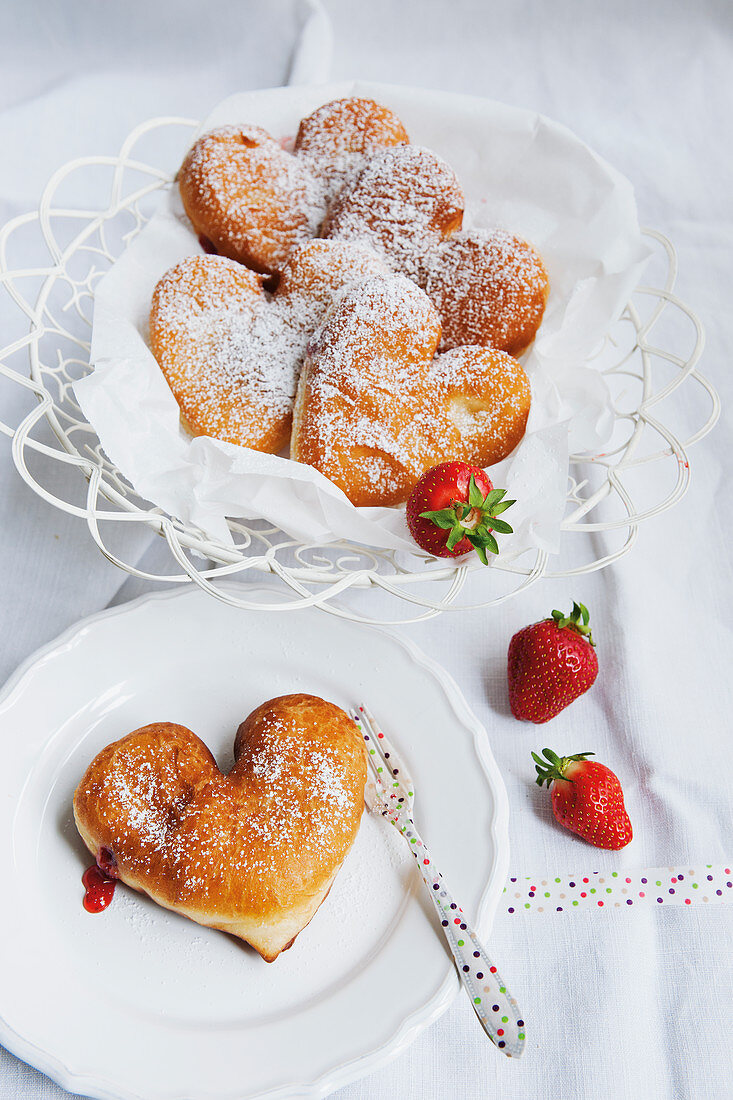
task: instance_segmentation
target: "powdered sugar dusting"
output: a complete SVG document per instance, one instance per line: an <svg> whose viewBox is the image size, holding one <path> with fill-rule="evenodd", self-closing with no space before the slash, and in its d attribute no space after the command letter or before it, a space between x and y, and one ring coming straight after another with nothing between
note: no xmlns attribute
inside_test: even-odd
<svg viewBox="0 0 733 1100"><path fill-rule="evenodd" d="M388 275L388 269L372 249L361 244L334 240L315 239L295 250L285 268L276 293L276 300L292 312L297 324L312 333L322 319L327 309L347 289L355 283L372 275Z"/></svg>
<svg viewBox="0 0 733 1100"><path fill-rule="evenodd" d="M356 177L342 189L331 205L322 234L348 240L362 240L372 245L393 269L420 282L428 254L447 236L461 225L464 200L458 179L448 164L430 150L414 145L401 145L379 151L370 157Z"/></svg>
<svg viewBox="0 0 733 1100"><path fill-rule="evenodd" d="M313 172L327 181L328 197L332 198L365 165L367 158L381 147L409 142L409 138L400 120L392 111L370 99L354 97L324 103L301 122L294 149L311 167Z"/></svg>
<svg viewBox="0 0 733 1100"><path fill-rule="evenodd" d="M287 152L266 131L251 125L222 127L205 134L194 144L184 161L179 176L180 189L186 211L197 231L205 234L222 254L246 263L260 271L275 272L281 269L293 247L316 235L324 217L329 188L324 176L313 172L308 162Z"/></svg>
<svg viewBox="0 0 733 1100"><path fill-rule="evenodd" d="M340 863L351 845L361 813L363 798L363 765L355 766L363 751L356 732L337 708L319 712L325 728L322 733L308 721L301 729L297 707L278 706L277 700L260 715L229 776L221 774L198 739L182 727L165 725L146 727L104 751L90 769L80 789L85 819L92 815L92 831L114 854L122 880L147 883L169 903L224 912L287 904L287 895L309 881L322 882Z"/></svg>
<svg viewBox="0 0 733 1100"><path fill-rule="evenodd" d="M257 392L263 415L281 419L280 446L285 440L292 410L291 457L315 465L359 504L399 503L425 467L442 458L447 446L486 436L486 420L505 421L512 440L514 423L523 416L524 395L513 393L511 376L492 404L504 412L492 416L472 392L445 397L437 422L427 394L439 392L440 369L434 369L428 391L424 387L428 364L416 360L435 355L429 338L418 356L404 322L390 329L400 310L391 310L384 286L377 297L362 287L360 302L318 328L324 311L359 279L374 273L375 262L425 288L442 320L441 351L472 343L520 354L533 338L543 314L548 282L541 260L532 247L504 230L459 232L465 199L453 169L431 150L410 144L398 117L372 101L353 98L326 103L302 121L292 154L255 126L225 127L201 138L184 164L206 201L213 204L224 187L228 211L242 232L249 234L253 213L271 213L262 234L298 231L279 241L291 259L283 268L279 293L247 308L190 327L190 335L204 354L193 354L197 382L196 403L204 410L210 433L227 439L225 422L244 430L241 393ZM298 242L318 232L334 249L331 255L298 260ZM330 269L350 264L336 250L351 247L371 259L354 265L351 281ZM238 406L218 418L217 409L234 388ZM261 207L254 201L260 192L242 184L258 174L263 189ZM301 367L308 351L310 365L295 393ZM403 286L395 283L394 300L405 299ZM415 386L424 385L420 402L415 399Z"/></svg>
<svg viewBox="0 0 733 1100"><path fill-rule="evenodd" d="M541 258L528 243L503 229L471 230L458 233L434 250L427 260L425 289L441 315L443 330L441 348L445 349L467 344L481 344L518 354L531 342L542 319L548 288L548 280Z"/></svg>
<svg viewBox="0 0 733 1100"><path fill-rule="evenodd" d="M427 387L430 394L432 413L423 424L424 409L420 410L417 418L426 433L437 433L437 439L446 457L457 456L462 460L481 467L490 466L500 461L513 450L523 435L531 401L531 391L528 378L520 364L511 356L500 351L473 346L455 348L437 357L431 365Z"/></svg>
<svg viewBox="0 0 733 1100"><path fill-rule="evenodd" d="M298 396L293 436L294 457L316 466L354 498L376 503L388 496L402 496L425 457L425 448L414 421L415 400L437 345L440 330L437 316L425 295L407 277L377 277L355 284L329 312L311 342Z"/></svg>
<svg viewBox="0 0 733 1100"><path fill-rule="evenodd" d="M403 501L419 477L431 466L450 458L487 466L501 460L516 445L524 431L531 397L528 380L517 360L504 353L475 346L458 349L433 358L440 330L426 295L404 277L376 278L353 287L329 313L312 341L299 389L293 431L294 457L310 463L340 486L354 503L365 505Z"/></svg>
<svg viewBox="0 0 733 1100"><path fill-rule="evenodd" d="M248 283L240 265L221 257L189 257L170 271L157 285L151 317L151 333L155 354L192 430L267 450L271 433L279 435L291 412L299 366L303 356L308 335L296 311L273 304L251 275Z"/></svg>
<svg viewBox="0 0 733 1100"><path fill-rule="evenodd" d="M123 751L119 758L120 767L104 775L102 781L102 792L107 806L124 805L127 810L127 826L135 832L144 846L157 851L164 844L167 832L168 814L161 796L161 782L158 768L154 769L150 760L139 760ZM114 814L108 814L108 822L113 828L112 843L119 847L123 841L125 834L115 822Z"/></svg>
<svg viewBox="0 0 733 1100"><path fill-rule="evenodd" d="M257 279L234 261L221 257L188 257L165 275L156 288L151 317L151 332L154 351L189 425L195 431L262 449L278 449L287 438L273 448L272 439L288 429L296 385L309 339L330 304L360 277L387 270L372 251L349 243L314 240L295 251L274 297L263 291Z"/></svg>

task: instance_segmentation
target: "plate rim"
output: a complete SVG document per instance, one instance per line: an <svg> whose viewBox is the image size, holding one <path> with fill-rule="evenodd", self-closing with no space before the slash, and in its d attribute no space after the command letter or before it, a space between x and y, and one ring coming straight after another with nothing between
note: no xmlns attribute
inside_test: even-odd
<svg viewBox="0 0 733 1100"><path fill-rule="evenodd" d="M487 731L473 711L454 678L439 662L425 653L413 640L385 627L347 621L352 626L381 634L400 645L416 663L431 673L442 686L454 707L461 713L472 736L473 746L493 796L493 811L489 828L496 854L494 865L481 891L475 923L480 934L486 936L490 929L509 868L509 802L504 782L490 747ZM426 1029L446 1011L461 988L457 973L451 969L434 994L421 1006L405 1017L397 1031L385 1042L348 1061L338 1063L311 1080L279 1085L264 1092L249 1094L245 1100L287 1100L296 1096L309 1100L321 1100L332 1092L386 1065L397 1057ZM0 689L0 720L12 698L32 671L52 658L68 653L74 640L98 622L131 613L149 603L177 599L206 599L199 589L186 586L145 593L132 600L103 609L77 620L58 635L29 655L11 674ZM117 1086L93 1073L72 1070L64 1061L20 1034L5 1020L0 1006L0 1044L13 1055L44 1074L71 1093L106 1100L156 1100ZM254 594L271 593L270 586L260 583L254 585L228 580L221 586Z"/></svg>

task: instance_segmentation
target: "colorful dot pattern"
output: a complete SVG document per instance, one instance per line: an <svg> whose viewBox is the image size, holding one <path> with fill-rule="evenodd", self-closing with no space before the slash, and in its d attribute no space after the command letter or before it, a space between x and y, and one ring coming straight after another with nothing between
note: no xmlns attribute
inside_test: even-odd
<svg viewBox="0 0 733 1100"><path fill-rule="evenodd" d="M451 948L458 973L469 995L474 1010L486 1032L499 1049L510 1058L522 1055L526 1038L525 1027L518 1004L508 991L499 973L470 926L461 908L446 889L442 876L433 865L431 857L414 824L411 814L412 791L399 780L400 768L393 766L396 754L368 711L361 707L351 715L363 735L376 783L383 814L402 834L408 842L439 917L442 929Z"/></svg>
<svg viewBox="0 0 733 1100"><path fill-rule="evenodd" d="M604 872L594 871L579 875L511 877L504 890L505 909L511 915L528 912L545 913L563 913L586 909L624 909L628 911L640 906L653 907L674 905L681 906L702 906L733 902L733 863L704 865L696 869L685 866Z"/></svg>

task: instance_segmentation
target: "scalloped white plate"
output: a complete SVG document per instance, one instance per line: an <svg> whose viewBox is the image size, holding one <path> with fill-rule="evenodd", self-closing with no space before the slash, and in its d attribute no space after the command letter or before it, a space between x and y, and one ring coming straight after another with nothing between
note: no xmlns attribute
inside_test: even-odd
<svg viewBox="0 0 733 1100"><path fill-rule="evenodd" d="M90 860L75 830L71 807L72 792L91 758L108 742L149 721L170 720L188 725L204 739L224 766L229 762L236 726L256 704L281 693L306 690L344 705L364 698L401 748L415 780L417 821L457 897L487 936L508 867L507 799L484 732L449 675L405 640L309 609L288 616L239 611L197 591L174 591L147 597L83 621L21 667L0 697L0 735L4 752L0 831L7 842L0 852L0 875L7 901L0 910L0 1041L73 1092L127 1100L252 1100L256 1097L319 1097L387 1062L445 1009L460 986L422 893L412 858L383 819L365 814L359 836L326 902L289 952L270 966L233 938L198 926L119 886L110 909L96 916L84 912L80 876Z"/></svg>

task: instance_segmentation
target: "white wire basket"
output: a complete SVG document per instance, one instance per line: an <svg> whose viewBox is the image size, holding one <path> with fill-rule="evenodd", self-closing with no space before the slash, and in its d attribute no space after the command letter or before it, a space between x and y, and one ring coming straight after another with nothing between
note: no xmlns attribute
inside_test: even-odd
<svg viewBox="0 0 733 1100"><path fill-rule="evenodd" d="M48 503L84 520L95 543L111 562L137 578L195 584L226 603L244 608L263 607L262 601L217 585L220 578L266 572L280 578L268 607L283 611L311 605L361 621L413 622L452 610L494 606L545 577L572 577L603 568L632 550L640 524L678 503L690 484L689 448L713 428L719 414L719 400L713 387L696 369L705 341L699 319L674 293L677 265L673 245L659 232L644 230L655 251L649 285L639 286L595 358L611 389L616 428L605 453L572 455L560 553L552 558L540 550L486 570L479 562L430 559L350 543L300 544L265 522L229 521L234 547L221 545L144 501L107 458L91 425L85 420L74 397L72 383L88 372L94 287L150 217L158 191L171 183L170 164L178 164L199 123L181 118L157 118L140 125L128 136L118 156L82 157L63 166L49 180L37 211L11 220L0 232L0 281L14 302L11 337L0 353L0 374L36 396L37 402L15 427L0 422L0 429L12 438L12 458L23 480ZM116 547L116 535L128 525L141 526L165 538L178 573L159 575L142 571ZM400 603L398 618L372 617L347 606L349 590L381 589ZM86 478L86 494L76 501L60 495L83 486ZM67 477L59 476L59 465L77 469Z"/></svg>

